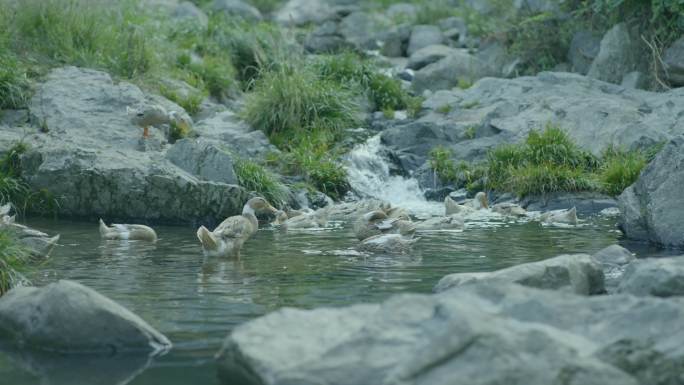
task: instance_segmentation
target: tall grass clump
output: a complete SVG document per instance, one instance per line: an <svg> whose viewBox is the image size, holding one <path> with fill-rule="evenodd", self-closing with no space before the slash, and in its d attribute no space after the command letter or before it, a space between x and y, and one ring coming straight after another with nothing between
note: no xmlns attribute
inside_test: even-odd
<svg viewBox="0 0 684 385"><path fill-rule="evenodd" d="M245 159L238 159L233 166L240 185L249 191L253 191L265 198L272 204L276 206L282 206L287 198L287 188L277 179L279 178L263 166L253 161Z"/></svg>
<svg viewBox="0 0 684 385"><path fill-rule="evenodd" d="M294 135L315 131L324 131L336 135L343 129L352 127L358 123L359 107L350 91L340 87L333 82L322 78L306 67L293 65L266 72L257 80L251 93L247 96L243 116L253 127L262 130L274 140L275 144L282 148L288 147Z"/></svg>
<svg viewBox="0 0 684 385"><path fill-rule="evenodd" d="M0 109L17 109L26 107L30 96L31 90L30 83L27 76L25 68L16 57L6 50L5 52L0 53Z"/></svg>
<svg viewBox="0 0 684 385"><path fill-rule="evenodd" d="M11 289L14 285L22 280L22 276L16 271L25 265L29 258L29 252L19 244L13 231L7 228L0 228L0 297Z"/></svg>
<svg viewBox="0 0 684 385"><path fill-rule="evenodd" d="M626 188L634 183L639 176L641 171L647 164L647 157L640 151L626 151L612 147L604 152L603 159L603 163L598 172L598 177L604 192L610 195L618 195Z"/></svg>
<svg viewBox="0 0 684 385"><path fill-rule="evenodd" d="M143 28L139 26L141 19L132 2L126 1L121 4L110 5L104 2L92 2L84 0L26 0L14 3L5 1L3 6L13 7L14 16L10 27L15 36L20 37L13 43L18 50L34 52L51 62L105 69L123 78L133 78L146 73L154 66L156 57L149 36Z"/></svg>
<svg viewBox="0 0 684 385"><path fill-rule="evenodd" d="M44 189L33 191L22 178L21 173L22 173L20 159L21 155L27 151L28 147L23 143L19 142L6 151L0 159L0 205L11 202L20 212L29 211L42 215L55 214L58 207L58 201L48 190Z"/></svg>

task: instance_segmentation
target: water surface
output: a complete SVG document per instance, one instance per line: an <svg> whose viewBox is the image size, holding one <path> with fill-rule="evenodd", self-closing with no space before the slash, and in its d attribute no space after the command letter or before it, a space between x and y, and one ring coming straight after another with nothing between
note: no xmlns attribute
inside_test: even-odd
<svg viewBox="0 0 684 385"><path fill-rule="evenodd" d="M564 253L593 252L616 242L619 235L612 219L594 218L576 227L544 227L537 223L471 223L463 232L434 232L422 234L411 256L362 255L351 249L357 242L348 226L338 226L329 230L286 232L269 229L260 230L244 247L241 261L203 258L192 228L176 227L156 227L160 238L156 245L139 242L101 241L95 223L61 221L31 221L32 225L49 233L62 233L61 244L46 263L33 268L27 275L36 284L41 285L60 279L76 280L121 303L166 335L175 344L170 353L149 361L144 358L90 361L85 358L65 359L0 352L0 377L2 384L23 385L42 383L79 385L112 384L157 385L218 384L213 357L227 334L237 325L284 306L309 308L381 301L392 294L405 292L428 293L442 276L456 272L490 271L526 262L536 261Z"/></svg>

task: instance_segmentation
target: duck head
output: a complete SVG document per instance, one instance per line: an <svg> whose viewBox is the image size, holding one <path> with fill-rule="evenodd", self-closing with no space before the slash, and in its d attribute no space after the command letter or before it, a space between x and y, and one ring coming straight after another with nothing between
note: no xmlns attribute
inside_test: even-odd
<svg viewBox="0 0 684 385"><path fill-rule="evenodd" d="M254 215L257 213L263 213L265 212L273 214L277 214L278 210L275 208L267 201L263 198L259 197L255 197L247 201L243 208L242 214L244 215L249 214Z"/></svg>

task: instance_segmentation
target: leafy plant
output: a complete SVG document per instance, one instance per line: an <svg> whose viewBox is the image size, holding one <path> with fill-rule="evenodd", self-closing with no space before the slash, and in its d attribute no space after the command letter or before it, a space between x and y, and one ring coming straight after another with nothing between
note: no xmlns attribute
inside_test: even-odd
<svg viewBox="0 0 684 385"><path fill-rule="evenodd" d="M285 187L274 174L261 165L253 161L244 159L238 159L233 166L240 185L249 191L254 191L265 198L272 204L276 206L282 206L287 197L287 191Z"/></svg>
<svg viewBox="0 0 684 385"><path fill-rule="evenodd" d="M14 233L7 228L0 228L0 297L14 286L17 282L21 280L21 276L16 272L29 260L29 254L27 250L19 244Z"/></svg>
<svg viewBox="0 0 684 385"><path fill-rule="evenodd" d="M641 171L647 163L646 156L640 151L626 151L614 148L610 148L604 152L603 159L603 163L600 168L598 175L599 180L603 187L603 191L610 195L618 195L626 188L636 181Z"/></svg>

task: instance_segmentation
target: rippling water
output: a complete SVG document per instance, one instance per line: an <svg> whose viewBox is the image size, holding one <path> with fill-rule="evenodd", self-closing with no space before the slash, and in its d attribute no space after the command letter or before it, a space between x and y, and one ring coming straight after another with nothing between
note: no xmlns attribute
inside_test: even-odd
<svg viewBox="0 0 684 385"><path fill-rule="evenodd" d="M0 354L0 383L9 385L48 384L92 385L101 384L218 384L212 357L229 331L237 325L283 306L308 308L380 301L395 293L408 292L428 293L440 277L453 272L487 271L538 260L564 253L593 252L615 242L619 235L612 219L595 218L575 227L543 227L537 223L469 223L465 231L423 233L410 256L361 255L352 249L357 242L348 226L319 231L282 232L270 229L262 229L245 245L241 261L203 258L192 228L158 226L159 242L155 245L138 242L101 242L95 223L61 221L33 222L33 226L51 233L62 233L61 244L46 263L27 274L37 284L45 284L60 279L76 280L112 298L139 315L171 339L175 346L171 352L150 362L145 359L125 359L90 362L83 359L58 359L54 357L29 357L15 353Z"/></svg>

